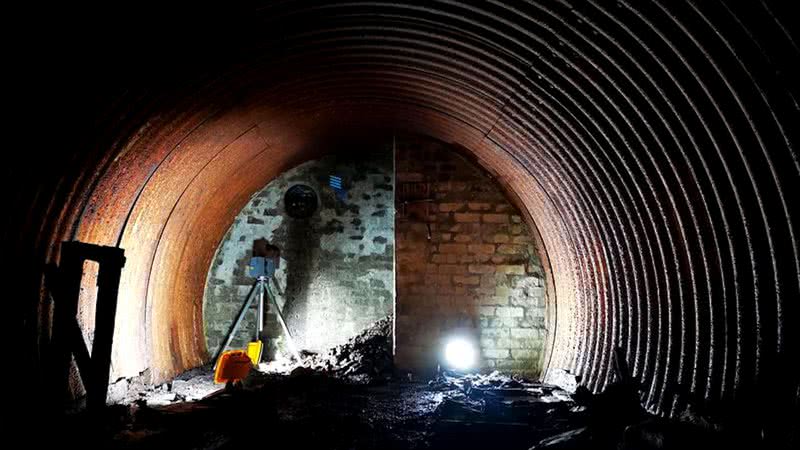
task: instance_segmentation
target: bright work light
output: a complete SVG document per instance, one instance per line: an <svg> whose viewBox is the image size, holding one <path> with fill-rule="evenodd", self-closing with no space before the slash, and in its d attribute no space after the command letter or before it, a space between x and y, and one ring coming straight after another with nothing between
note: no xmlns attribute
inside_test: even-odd
<svg viewBox="0 0 800 450"><path fill-rule="evenodd" d="M477 353L475 347L469 340L462 338L451 338L447 343L445 347L445 362L452 368L458 370L466 370L471 368L476 364Z"/></svg>

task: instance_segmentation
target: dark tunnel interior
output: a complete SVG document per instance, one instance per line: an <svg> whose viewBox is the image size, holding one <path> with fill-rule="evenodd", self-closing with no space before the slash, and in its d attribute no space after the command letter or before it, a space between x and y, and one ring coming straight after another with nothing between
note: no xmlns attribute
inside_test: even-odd
<svg viewBox="0 0 800 450"><path fill-rule="evenodd" d="M3 172L10 203L2 223L7 302L13 309L14 365L22 368L23 420L63 421L65 386L54 386L54 334L61 277L47 275L66 263L62 243L71 241L124 250L112 331L94 325L94 308L77 310L79 328L113 335L109 365L95 377L141 378L156 386L212 361L203 329L203 297L210 266L235 217L264 186L299 165L338 153L356 159L400 136L418 136L451 148L493 179L530 231L537 249L547 306L538 382L549 382L559 373L575 374L589 396L607 392L620 382L620 365L636 383L641 408L658 419L677 419L690 406L706 411L740 411L739 420L758 430L753 442L770 449L796 446L800 385L797 369L800 284L800 248L797 235L800 127L800 56L798 20L789 1L688 0L394 1L346 2L268 1L233 5L66 7L22 14L27 39L15 45L24 103L16 113L25 122L14 134L21 138ZM79 304L101 299L89 286L86 267ZM67 397L79 396L72 380ZM374 448L364 441L349 448Z"/></svg>

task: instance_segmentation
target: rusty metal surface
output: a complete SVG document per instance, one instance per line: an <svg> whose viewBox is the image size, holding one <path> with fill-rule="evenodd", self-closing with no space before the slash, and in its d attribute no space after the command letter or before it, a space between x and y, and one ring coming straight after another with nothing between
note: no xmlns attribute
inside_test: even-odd
<svg viewBox="0 0 800 450"><path fill-rule="evenodd" d="M43 185L33 208L49 217L29 239L40 255L65 236L101 244L122 244L129 256L123 279L115 368L122 377L150 368L156 378L165 378L204 359L201 314L202 283L215 248L234 215L252 193L279 172L327 148L326 138L407 131L425 134L469 150L514 193L539 231L550 265L549 295L556 306L548 365L578 370L592 389L601 389L612 379L613 347L621 345L635 374L646 382L648 408L668 413L675 407L676 386L710 400L727 399L769 380L774 370L798 352L796 330L800 274L795 221L799 211L792 189L800 180L797 153L797 43L773 2L675 2L633 1L454 2L357 2L321 5L298 1L277 2L242 15L242 24L253 29L227 59L210 57L203 73L180 87L145 90L116 99L107 120L97 125L93 150L83 150L58 185Z"/></svg>

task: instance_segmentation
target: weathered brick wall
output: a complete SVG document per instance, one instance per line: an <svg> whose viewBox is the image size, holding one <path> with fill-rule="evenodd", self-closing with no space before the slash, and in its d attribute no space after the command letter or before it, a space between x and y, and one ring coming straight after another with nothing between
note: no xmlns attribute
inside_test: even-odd
<svg viewBox="0 0 800 450"><path fill-rule="evenodd" d="M396 152L397 194L396 244L397 272L396 361L399 367L426 371L436 366L446 338L454 332L465 331L473 336L480 346L482 367L537 376L541 369L542 348L545 337L545 304L543 270L527 226L496 184L483 172L443 144L416 138L398 140Z"/></svg>
<svg viewBox="0 0 800 450"><path fill-rule="evenodd" d="M276 178L254 196L236 218L219 246L208 275L204 299L205 333L209 352L213 355L223 340L254 280L248 276L246 267L252 254L252 244L255 239L264 238L281 249L281 266L276 275L285 295L278 298L292 333L301 348L317 351L341 343L375 321L393 313L394 303L394 178L392 152L377 150L369 155L360 155L350 160L332 156L305 163ZM284 196L287 189L296 184L308 184L317 194L320 209L309 219L293 219L284 211ZM265 326L268 357L284 345L277 317L270 309ZM254 336L256 309L248 314L233 344L240 347ZM328 177L333 174L344 178L347 198L339 201L328 184Z"/></svg>

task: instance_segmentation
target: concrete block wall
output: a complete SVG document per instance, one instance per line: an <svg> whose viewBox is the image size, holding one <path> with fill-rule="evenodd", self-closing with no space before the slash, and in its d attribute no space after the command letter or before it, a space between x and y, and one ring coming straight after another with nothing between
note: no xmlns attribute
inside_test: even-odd
<svg viewBox="0 0 800 450"><path fill-rule="evenodd" d="M255 279L248 276L247 265L252 254L252 244L255 239L264 238L281 249L281 264L277 274L278 283L286 294L277 297L292 333L301 348L317 351L342 343L375 321L394 313L394 175L391 149L387 147L351 157L331 156L305 163L281 175L255 194L243 210L239 213L219 246L209 271L204 298L204 327L209 353L214 356ZM306 184L317 193L319 208L310 219L294 219L284 211L284 194L295 184ZM265 332L268 358L278 351L286 351L283 334L274 312L271 308L267 314ZM233 343L234 347L241 347L254 336L256 312L254 308L247 316ZM341 201L328 185L329 174L343 177L347 195Z"/></svg>
<svg viewBox="0 0 800 450"><path fill-rule="evenodd" d="M542 367L542 349L545 337L545 287L543 270L529 231L517 211L490 177L446 145L420 138L398 139L396 151L397 203L396 238L397 251L396 360L398 366L419 371L430 371L440 360L445 340L453 334L468 333L480 347L480 365L485 369L495 369L537 377Z"/></svg>

